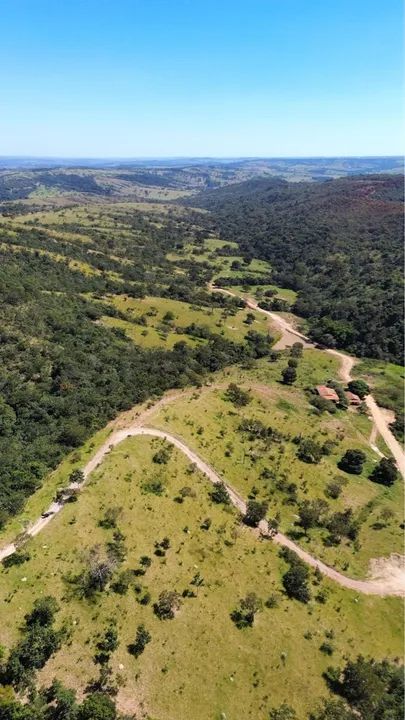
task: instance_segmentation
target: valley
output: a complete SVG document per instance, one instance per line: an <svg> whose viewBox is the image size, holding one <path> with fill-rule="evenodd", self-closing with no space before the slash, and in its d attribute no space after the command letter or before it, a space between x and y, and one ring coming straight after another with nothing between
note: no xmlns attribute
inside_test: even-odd
<svg viewBox="0 0 405 720"><path fill-rule="evenodd" d="M56 680L76 692L79 703L95 694L109 699L121 716L145 720L220 719L263 718L287 705L291 712L286 720L328 720L321 703L353 709L331 672L363 656L397 669L402 654L403 542L403 493L404 457L400 421L402 367L397 363L398 345L391 343L388 319L375 355L354 356L353 349L368 346L370 334L360 332L351 318L351 341L342 336L343 321L326 321L333 340L316 335L313 312L299 315L308 290L291 281L291 274L272 261L253 231L250 253L245 226L227 209L203 208L199 192L206 186L201 169L163 170L132 169L117 179L117 170L47 171L27 197L7 197L0 206L1 347L0 448L3 457L0 493L0 642L3 647L0 694L16 706L31 697L47 706L42 691ZM35 602L49 603L54 598L55 643L39 641L34 661L21 650ZM210 175L223 185L224 196L242 179L239 171L227 185L222 166ZM383 202L396 204L397 180L384 179ZM390 262L388 249L365 293L374 292L382 265ZM323 400L318 391L325 386L335 391L337 402ZM397 212L390 204L388 212L391 236L395 235ZM311 196L316 213L325 211L317 189ZM348 401L350 390L362 394L356 407ZM351 246L344 259L329 258L332 264L350 262ZM306 255L303 276L307 276L313 259ZM398 319L394 311L390 321L397 338ZM344 192L357 194L350 178ZM381 406L390 408L396 419L381 413ZM321 288L324 268L315 268ZM340 254L347 252L340 236ZM341 200L341 180L335 190Z"/></svg>

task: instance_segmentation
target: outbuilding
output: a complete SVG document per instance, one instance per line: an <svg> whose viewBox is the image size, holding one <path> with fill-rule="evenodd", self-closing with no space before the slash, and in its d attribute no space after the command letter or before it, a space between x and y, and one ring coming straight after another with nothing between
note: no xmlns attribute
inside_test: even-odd
<svg viewBox="0 0 405 720"><path fill-rule="evenodd" d="M316 390L319 396L326 400L331 401L337 403L339 402L339 397L335 390L332 388L325 386L316 386Z"/></svg>
<svg viewBox="0 0 405 720"><path fill-rule="evenodd" d="M358 406L361 405L361 398L357 395L356 394L351 392L352 391L347 391L346 394L347 399L350 405Z"/></svg>

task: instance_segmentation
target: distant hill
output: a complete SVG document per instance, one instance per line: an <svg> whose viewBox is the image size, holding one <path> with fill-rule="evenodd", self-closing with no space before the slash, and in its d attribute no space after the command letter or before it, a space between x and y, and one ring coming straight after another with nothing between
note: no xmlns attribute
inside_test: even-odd
<svg viewBox="0 0 405 720"><path fill-rule="evenodd" d="M219 187L258 178L272 178L277 177L294 182L304 181L323 182L330 179L364 173L402 173L403 157L325 158L177 158L121 160L44 158L0 157L0 200L26 199L40 187L42 193L75 193L98 196L133 196L139 188L144 188L146 198L151 187L169 188L192 192Z"/></svg>
<svg viewBox="0 0 405 720"><path fill-rule="evenodd" d="M211 210L221 238L238 242L243 255L267 259L273 265L275 282L299 292L294 311L309 320L312 337L319 342L344 348L359 355L376 357L402 362L403 353L402 305L403 227L403 177L399 175L370 175L313 183L288 183L280 179L258 179L203 193L189 200L194 205Z"/></svg>

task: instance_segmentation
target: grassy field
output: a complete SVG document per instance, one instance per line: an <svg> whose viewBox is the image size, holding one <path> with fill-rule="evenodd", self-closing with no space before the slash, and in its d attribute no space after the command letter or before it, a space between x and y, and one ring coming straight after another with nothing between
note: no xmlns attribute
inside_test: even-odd
<svg viewBox="0 0 405 720"><path fill-rule="evenodd" d="M107 326L121 328L137 344L147 347L162 346L170 348L177 342L186 341L194 345L205 341L179 331L193 323L207 328L210 332L222 335L227 338L236 342L241 342L250 328L262 333L270 332L275 338L278 334L273 330L269 321L264 315L258 312L253 312L255 319L251 326L245 323L248 311L242 309L235 314L231 314L218 308L208 308L200 306L192 306L187 303L166 298L148 297L139 300L130 298L126 296L110 296L108 301L128 316L128 321L120 319L103 316L100 321ZM169 312L175 317L171 320L165 323L162 318ZM141 316L145 318L146 325L136 324L135 320Z"/></svg>
<svg viewBox="0 0 405 720"><path fill-rule="evenodd" d="M122 710L161 720L220 718L222 712L230 720L239 718L242 706L245 718L266 718L268 707L287 701L295 707L301 720L327 690L321 675L328 665L360 652L378 657L394 657L401 654L401 617L399 600L358 596L322 580L329 593L326 605L313 601L307 606L286 599L281 593L280 572L284 566L271 542L258 541L254 533L240 526L235 513L214 505L209 501L207 480L189 469L186 459L175 450L166 466L155 465L151 458L162 443L145 438L128 439L110 453L83 490L78 502L67 506L28 547L32 557L25 565L1 571L0 641L8 647L18 639L18 627L37 596L52 593L61 603L58 622L67 621L72 631L68 646L64 646L39 674L39 682L46 683L56 676L80 691L99 673L93 661L96 641L112 617L117 619L120 644L112 659L112 668L119 683L118 704ZM111 541L112 532L97 525L107 507L122 506L118 524L125 537L126 559L120 569L137 568L142 554L153 558L151 566L125 596L107 589L95 602L76 599L64 578L83 569L85 549ZM185 598L175 620L159 621L153 613L151 604L143 605L136 601L149 590L152 604L163 589L183 591L198 572L204 579L194 598ZM264 600L275 591L279 596L279 607L259 612L253 628L242 631L235 628L228 615L249 590ZM139 624L144 623L153 639L137 661L126 652ZM154 542L169 536L171 547L164 558L154 556ZM165 489L160 497L145 491L145 484L159 477ZM174 501L182 487L191 487L196 494L180 504ZM332 634L333 658L324 655L318 648ZM201 529L201 522L208 517L212 520L209 530Z"/></svg>
<svg viewBox="0 0 405 720"><path fill-rule="evenodd" d="M299 534L298 541L317 557L353 576L366 577L371 559L403 551L402 514L402 484L398 481L392 488L386 489L369 481L368 476L378 459L368 446L371 424L367 417L351 412L340 411L335 416L315 414L302 390L286 388L277 382L284 363L281 359L278 364L264 365L251 372L234 370L229 372L228 379L251 389L252 400L246 408L236 410L226 398L222 389L205 392L197 399L189 398L162 409L150 421L153 425L167 429L182 437L246 498L252 492L269 503L269 516L281 515L281 530L288 533ZM362 523L357 544L342 542L338 547L324 547L325 530L311 530L305 538L296 525L297 506L288 502L288 493L283 486L295 483L298 501L317 498L328 499L331 513L350 507ZM250 440L237 429L243 417L258 419L283 433L289 440L266 448L259 442ZM309 464L296 459L297 446L290 440L299 435L313 438L321 444L328 440L336 443L330 455L323 458L319 464ZM314 384L330 377L330 365L326 371L322 361L320 368L314 361L314 356L326 357L315 351L308 351L304 354L312 358L300 365L298 382L302 387ZM361 476L342 473L337 466L337 462L348 448L361 449L368 457ZM347 482L339 499L325 498L326 485L338 475L345 477ZM385 510L392 514L386 523L380 523ZM262 476L266 467L275 476L269 479Z"/></svg>

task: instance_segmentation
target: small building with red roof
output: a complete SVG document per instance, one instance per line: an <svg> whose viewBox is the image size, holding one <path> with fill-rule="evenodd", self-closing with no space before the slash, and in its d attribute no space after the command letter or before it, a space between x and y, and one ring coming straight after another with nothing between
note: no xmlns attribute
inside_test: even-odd
<svg viewBox="0 0 405 720"><path fill-rule="evenodd" d="M362 400L359 396L354 393L350 392L352 391L347 391L346 394L347 399L350 405L354 405L357 406L361 405Z"/></svg>
<svg viewBox="0 0 405 720"><path fill-rule="evenodd" d="M319 396L326 400L331 401L337 403L339 402L339 397L335 390L332 388L325 386L321 385L316 387L316 390Z"/></svg>

